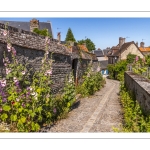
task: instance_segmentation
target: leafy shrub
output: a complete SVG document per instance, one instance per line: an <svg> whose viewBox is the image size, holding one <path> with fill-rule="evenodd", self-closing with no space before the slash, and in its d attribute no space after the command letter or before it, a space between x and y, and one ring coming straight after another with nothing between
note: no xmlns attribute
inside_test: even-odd
<svg viewBox="0 0 150 150"><path fill-rule="evenodd" d="M16 58L16 51L9 41L9 33L6 28L4 32L7 39L7 51L4 55L3 62L5 66L5 77L0 77L0 120L1 124L10 126L8 131L13 132L32 132L39 131L41 125L45 124L49 124L58 119L64 113L68 112L75 99L75 94L73 90L75 89L73 82L73 76L70 76L69 80L70 81L66 80L66 85L64 89L63 96L58 101L57 97L53 96L51 92L51 87L52 83L51 76L53 70L52 65L53 60L49 58L48 45L50 41L48 37L45 38L45 43L46 45L44 58L42 60L42 68L36 71L31 75L27 67L27 64L24 65L18 62ZM33 78L30 80L28 79Z"/></svg>
<svg viewBox="0 0 150 150"><path fill-rule="evenodd" d="M48 28L47 30L46 28L41 30L37 28L36 27L33 31L33 32L39 34L37 35L42 35L46 37L47 36L51 38L53 36L48 32Z"/></svg>
<svg viewBox="0 0 150 150"><path fill-rule="evenodd" d="M128 91L127 90L124 86L124 84L121 84L120 90L121 88L120 94L121 98L121 102L123 109L124 122L121 130L117 130L117 132L150 132L150 116L145 114L142 110L134 95Z"/></svg>
<svg viewBox="0 0 150 150"><path fill-rule="evenodd" d="M100 88L104 85L105 82L100 72L99 71L97 72L93 72L92 73L91 68L90 66L87 70L87 71L83 77L83 83L77 86L76 91L77 93L82 95L83 97L87 96L92 95L97 91L101 89Z"/></svg>
<svg viewBox="0 0 150 150"><path fill-rule="evenodd" d="M125 70L126 72L127 66L127 62L125 60L121 60L121 61L116 62L118 63L113 64L109 64L108 67L109 77L112 79L116 79L121 81L122 79L123 81L124 75Z"/></svg>

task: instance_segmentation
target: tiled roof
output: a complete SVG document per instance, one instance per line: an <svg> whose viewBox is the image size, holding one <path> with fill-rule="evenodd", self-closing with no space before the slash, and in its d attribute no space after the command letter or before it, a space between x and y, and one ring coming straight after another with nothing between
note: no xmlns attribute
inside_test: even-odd
<svg viewBox="0 0 150 150"><path fill-rule="evenodd" d="M109 49L104 49L103 51L104 55L108 55L108 52L111 50Z"/></svg>
<svg viewBox="0 0 150 150"><path fill-rule="evenodd" d="M144 52L148 52L149 51L150 53L150 47L139 47L140 51Z"/></svg>
<svg viewBox="0 0 150 150"><path fill-rule="evenodd" d="M133 41L132 42L128 42L123 44L120 49L116 51L116 52L112 55L117 56L121 53L132 44L135 44L137 46Z"/></svg>
<svg viewBox="0 0 150 150"><path fill-rule="evenodd" d="M25 30L26 31L30 31L30 22L25 22L13 21L4 21L0 20L0 23L6 24L8 22L9 24L7 25L14 27ZM53 37L51 24L50 22L39 22L39 29L41 30L45 28L48 29L49 32Z"/></svg>
<svg viewBox="0 0 150 150"><path fill-rule="evenodd" d="M101 50L94 50L93 53L98 57L104 57L103 51Z"/></svg>
<svg viewBox="0 0 150 150"><path fill-rule="evenodd" d="M86 46L82 45L78 45L78 46L80 49L81 50L88 52L89 52Z"/></svg>

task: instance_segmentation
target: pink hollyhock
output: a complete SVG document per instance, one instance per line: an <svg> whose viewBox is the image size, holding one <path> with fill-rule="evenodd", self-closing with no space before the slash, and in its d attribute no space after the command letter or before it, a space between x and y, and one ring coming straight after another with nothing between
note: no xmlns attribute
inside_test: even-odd
<svg viewBox="0 0 150 150"><path fill-rule="evenodd" d="M16 55L16 51L14 47L12 47L12 52L15 57Z"/></svg>
<svg viewBox="0 0 150 150"><path fill-rule="evenodd" d="M6 80L4 79L2 80L0 80L0 83L2 87L5 87L6 85Z"/></svg>
<svg viewBox="0 0 150 150"><path fill-rule="evenodd" d="M7 43L7 48L9 53L10 52L12 47L11 43Z"/></svg>
<svg viewBox="0 0 150 150"><path fill-rule="evenodd" d="M6 68L6 74L9 74L11 71L11 69Z"/></svg>
<svg viewBox="0 0 150 150"><path fill-rule="evenodd" d="M7 34L7 30L4 30L3 35L6 36Z"/></svg>
<svg viewBox="0 0 150 150"><path fill-rule="evenodd" d="M139 58L137 57L139 56L136 56L136 60L137 62Z"/></svg>

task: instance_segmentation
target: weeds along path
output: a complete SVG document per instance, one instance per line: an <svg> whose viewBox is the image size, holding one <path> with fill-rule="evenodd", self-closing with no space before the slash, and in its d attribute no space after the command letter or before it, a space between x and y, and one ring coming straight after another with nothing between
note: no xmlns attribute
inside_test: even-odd
<svg viewBox="0 0 150 150"><path fill-rule="evenodd" d="M106 83L104 87L100 91L96 92L93 96L88 97L79 99L76 108L75 108L69 113L67 118L59 121L53 126L49 128L45 128L41 131L46 132L96 132L113 132L113 127L117 127L117 129L122 122L122 118L121 105L119 101L119 95L118 97L119 89L119 82L114 80L106 79Z"/></svg>

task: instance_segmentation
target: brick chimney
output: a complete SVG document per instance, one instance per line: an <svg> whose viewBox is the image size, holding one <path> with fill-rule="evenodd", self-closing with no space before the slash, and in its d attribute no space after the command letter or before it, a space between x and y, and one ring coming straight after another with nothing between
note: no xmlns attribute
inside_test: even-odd
<svg viewBox="0 0 150 150"><path fill-rule="evenodd" d="M141 45L139 46L144 48L144 44L146 43L142 42L139 44Z"/></svg>
<svg viewBox="0 0 150 150"><path fill-rule="evenodd" d="M136 42L137 47L138 46L138 42Z"/></svg>
<svg viewBox="0 0 150 150"><path fill-rule="evenodd" d="M58 42L60 43L61 39L61 32L58 32L57 37Z"/></svg>
<svg viewBox="0 0 150 150"><path fill-rule="evenodd" d="M121 47L125 42L125 38L119 37L119 47Z"/></svg>
<svg viewBox="0 0 150 150"><path fill-rule="evenodd" d="M39 20L35 19L31 19L33 20L30 20L30 30L32 33L34 29L37 28L39 29Z"/></svg>

